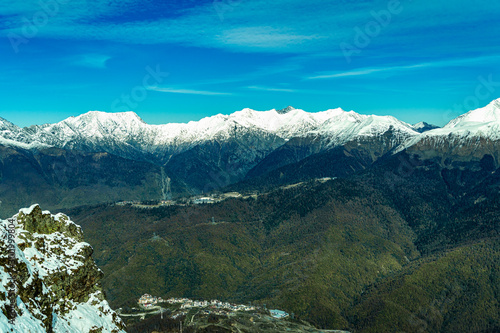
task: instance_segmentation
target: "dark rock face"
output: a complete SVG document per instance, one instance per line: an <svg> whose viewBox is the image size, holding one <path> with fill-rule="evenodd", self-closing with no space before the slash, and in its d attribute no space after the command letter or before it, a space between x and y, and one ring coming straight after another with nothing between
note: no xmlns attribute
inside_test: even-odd
<svg viewBox="0 0 500 333"><path fill-rule="evenodd" d="M63 214L59 219L54 219L51 215L46 213L44 214L39 206L35 206L29 215L20 212L16 220L23 225L25 230L31 233L47 234L51 234L55 232L59 232L78 241L83 241L83 234L80 227L73 223L69 223L69 218Z"/></svg>
<svg viewBox="0 0 500 333"><path fill-rule="evenodd" d="M291 111L295 110L295 108L291 106L289 106L283 109L275 111L280 114L285 114Z"/></svg>
<svg viewBox="0 0 500 333"><path fill-rule="evenodd" d="M236 184L235 188L240 190L242 186L252 186L258 188L268 188L274 186L303 181L316 178L327 177L346 177L370 167L381 158L391 155L391 151L401 143L396 139L392 131L388 131L380 136L361 138L347 142L340 146L329 147L325 143L325 139L318 137L296 138L292 139L269 155L249 172L243 184Z"/></svg>
<svg viewBox="0 0 500 333"><path fill-rule="evenodd" d="M2 286L8 292L0 294L0 307L4 316L0 315L0 328L11 328L18 332L93 332L97 331L122 332L124 327L122 322L105 300L100 284L103 273L96 265L92 257L92 247L83 241L83 234L80 227L74 223L64 214L53 215L46 211L42 211L38 205L34 205L28 209L23 209L11 219L1 221L1 235L13 234L12 241L6 243L4 236L0 245L4 250L0 259L0 273L3 281L10 280L9 284ZM11 291L15 291L17 307L12 306L12 295Z"/></svg>
<svg viewBox="0 0 500 333"><path fill-rule="evenodd" d="M450 136L448 137L431 137L425 138L414 145L406 149L408 153L417 155L421 158L427 160L433 160L445 167L457 167L470 166L473 162L479 167L481 160L487 156L490 165L490 169L494 169L500 167L500 141L482 137L470 137L465 140L459 137Z"/></svg>
<svg viewBox="0 0 500 333"><path fill-rule="evenodd" d="M416 131L420 133L421 133L438 128L440 128L440 127L426 122L422 122L415 125L414 126Z"/></svg>
<svg viewBox="0 0 500 333"><path fill-rule="evenodd" d="M210 141L196 146L171 158L165 165L165 170L167 175L185 186L186 192L196 193L207 192L227 186L243 179L249 170L256 165L275 149L284 144L285 140L277 136L264 133L255 133L243 128L235 128L233 136L230 140Z"/></svg>

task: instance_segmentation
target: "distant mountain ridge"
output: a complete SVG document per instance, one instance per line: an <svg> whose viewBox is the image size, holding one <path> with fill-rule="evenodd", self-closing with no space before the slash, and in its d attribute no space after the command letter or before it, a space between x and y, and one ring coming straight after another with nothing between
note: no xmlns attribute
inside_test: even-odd
<svg viewBox="0 0 500 333"><path fill-rule="evenodd" d="M257 135L278 138L278 144L295 137L305 137L311 134L329 139L328 145L339 145L358 136L370 136L382 134L392 127L403 137L412 136L417 134L413 127L390 116L361 115L352 111L347 112L339 108L315 113L311 113L291 107L281 110L257 111L247 108L229 115L220 114L187 123L171 123L163 125L148 125L134 112L109 113L98 111L91 111L76 117L71 117L57 123L31 126L22 129L6 121L1 124L1 137L22 144L31 144L38 143L66 149L78 149L86 151L106 151L124 157L131 157L132 151L141 152L145 155L153 155L160 161L165 161L169 156L183 152L198 144L213 140L222 141L232 140L235 136L253 132Z"/></svg>
<svg viewBox="0 0 500 333"><path fill-rule="evenodd" d="M122 156L127 154L119 150L134 149L158 156L160 160L164 158L161 153L180 153L198 144L213 140L229 140L239 133L253 131L262 135L272 135L286 141L296 137L321 136L329 141L329 146L340 145L354 138L381 135L391 127L397 135L414 138L408 142L411 143L424 137L460 133L464 135L477 134L487 137L500 138L498 129L500 122L500 98L493 101L485 107L470 111L452 120L443 128L424 122L411 125L390 116L362 115L353 111L345 111L340 108L311 113L291 106L280 110L257 111L247 108L228 115L221 114L186 123L170 123L162 125L148 125L134 112L107 113L100 111L91 111L76 117L71 117L54 124L37 125L21 128L0 117L0 137L12 145L47 145L60 148L79 149L87 151L105 151Z"/></svg>
<svg viewBox="0 0 500 333"><path fill-rule="evenodd" d="M496 140L500 140L500 99L498 99L493 101L486 106L478 109L472 110L452 120L442 128L438 128L425 132L421 135L414 138L405 144L405 148L411 145L420 140L431 137L437 138L438 137L452 136L465 138L480 137Z"/></svg>
<svg viewBox="0 0 500 333"><path fill-rule="evenodd" d="M447 165L467 163L471 161L480 161L485 155L489 155L493 160L496 167L500 166L500 98L493 101L484 107L470 111L452 120L443 127L424 132L417 136L410 138L399 147L397 148L396 152L407 150L424 158L429 158L440 159L442 163Z"/></svg>
<svg viewBox="0 0 500 333"><path fill-rule="evenodd" d="M420 122L415 124L414 123L413 127L417 132L421 133L434 129L438 128L440 127L423 121Z"/></svg>
<svg viewBox="0 0 500 333"><path fill-rule="evenodd" d="M84 194L106 191L108 200L125 199L165 199L180 195L193 195L210 192L242 181L263 184L284 184L320 177L343 177L368 168L382 158L405 150L423 159L437 159L444 165L461 165L476 168L486 155L494 167L500 166L500 115L500 98L483 108L467 112L440 129L426 123L411 125L390 116L364 115L338 108L312 113L290 107L280 110L257 111L247 108L228 115L220 114L183 124L148 125L134 112L109 113L93 111L52 124L21 128L4 119L0 120L0 193L3 197L0 211L12 204L12 209L38 202L51 209L100 202L104 197ZM55 194L32 202L26 201L42 189L50 189ZM109 170L103 170L99 161L105 161Z"/></svg>

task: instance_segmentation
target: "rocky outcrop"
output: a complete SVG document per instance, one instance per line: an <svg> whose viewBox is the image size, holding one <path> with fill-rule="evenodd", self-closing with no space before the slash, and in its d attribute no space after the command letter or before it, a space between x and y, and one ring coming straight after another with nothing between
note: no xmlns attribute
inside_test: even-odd
<svg viewBox="0 0 500 333"><path fill-rule="evenodd" d="M103 274L92 259L92 247L83 241L82 229L63 214L52 215L49 211L42 211L38 205L34 205L29 208L20 210L18 214L7 220L1 220L0 227L2 253L0 259L0 332L123 332L124 324L115 312L109 307L99 284Z"/></svg>

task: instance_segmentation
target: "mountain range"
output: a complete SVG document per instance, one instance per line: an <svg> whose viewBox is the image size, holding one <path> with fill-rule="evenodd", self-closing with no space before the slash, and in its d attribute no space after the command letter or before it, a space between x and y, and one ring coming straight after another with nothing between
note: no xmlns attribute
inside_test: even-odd
<svg viewBox="0 0 500 333"><path fill-rule="evenodd" d="M361 136L371 136L383 134L391 128L395 130L396 140L417 134L414 127L389 116L368 116L336 109L313 113L288 107L285 111L280 110L260 111L244 109L229 115L218 115L183 124L147 125L135 112L110 113L91 111L77 117L71 117L58 123L20 128L5 120L1 119L0 128L4 144L10 144L30 148L52 147L90 151L106 151L123 157L140 156L145 160L150 159L166 163L171 156L184 152L198 145L211 141L228 141L243 136L261 137L269 142L276 142L270 148L274 148L295 137L306 137L313 135L324 138L328 146L336 146Z"/></svg>
<svg viewBox="0 0 500 333"><path fill-rule="evenodd" d="M112 114L94 111L53 124L20 128L3 119L0 125L0 216L13 216L31 232L35 231L26 216L40 217L44 226L61 224L62 215L51 215L31 204L38 203L51 210L61 209L85 230L86 240L94 247L96 264L103 269L102 289L112 308L133 307L144 292L166 297L215 298L270 306L284 310L320 328L343 329L353 332L496 332L500 329L498 257L500 222L500 99L482 108L469 111L440 128L423 123L411 125L391 117L372 116L336 109L313 113L288 107L281 110L257 111L246 109L227 115L218 115L185 124L147 125L133 112ZM155 200L231 191L240 193L214 204L189 204L185 197L170 205L146 206L115 203L124 200ZM45 303L33 303L31 308L40 307L48 314L52 309ZM82 241L79 232L75 234L69 243ZM62 325L65 313L54 312ZM89 270L95 273L95 267L87 256ZM120 321L105 324L121 329ZM88 296L98 289L82 288ZM49 297L58 297L59 284ZM75 302L88 300L84 295Z"/></svg>
<svg viewBox="0 0 500 333"><path fill-rule="evenodd" d="M390 116L363 115L338 108L314 113L288 107L282 110L259 111L244 109L229 115L220 114L183 124L148 125L135 112L109 113L93 111L55 123L21 128L4 119L0 119L0 194L2 198L1 213L7 215L16 211L17 207L39 202L50 208L60 208L108 201L138 199L168 199L175 196L208 192L241 182L266 183L266 177L279 178L278 182L285 183L322 176L341 176L367 168L382 157L405 150L421 154L429 158L439 156L443 163L460 163L479 162L485 153L491 155L495 166L499 163L498 135L500 100L495 100L485 107L471 111L451 121L442 128L424 123L410 125ZM288 171L287 166L302 163L303 175ZM333 161L337 163L322 163L323 170L319 170L315 161Z"/></svg>

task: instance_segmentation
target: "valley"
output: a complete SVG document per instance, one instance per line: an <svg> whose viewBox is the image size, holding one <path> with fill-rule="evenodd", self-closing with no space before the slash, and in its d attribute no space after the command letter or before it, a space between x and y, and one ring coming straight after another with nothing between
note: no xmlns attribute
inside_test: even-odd
<svg viewBox="0 0 500 333"><path fill-rule="evenodd" d="M0 0L0 333L500 333L500 2L491 0L460 1L364 0L186 0Z"/></svg>
<svg viewBox="0 0 500 333"><path fill-rule="evenodd" d="M358 305L358 299L362 300L379 291L385 281L399 281L415 274L428 274L451 258L470 257L475 267L488 258L494 263L498 259L493 249L498 243L498 217L471 224L468 217L490 210L497 211L498 191L486 201L474 204L475 199L465 199L457 203L450 201L446 183L424 170L418 170L409 178L403 178L391 188L393 177L379 177L378 172L385 176L385 169L380 165L381 171L366 173L350 180L339 179L322 182L314 181L261 194L256 198L232 198L213 204L161 207L146 209L131 207L86 207L68 212L84 227L96 249L96 259L105 272L104 285L111 303L116 307L122 306L142 293L151 290L166 297L180 294L185 297L216 298L245 303L265 304L296 313L296 317L313 323L316 327L352 330L374 328L356 320L367 305L374 312L376 304ZM476 297L484 297L494 304L496 300L478 292L494 288L496 277L492 282L486 279L481 287L461 287L452 300L460 303L465 294L474 291ZM454 273L457 285L472 283L461 271ZM403 307L399 309L388 309L389 313L404 311L410 321L416 310ZM421 187L401 198L401 190L419 183ZM454 233L440 221L455 220ZM383 320L377 330L386 329L393 321ZM112 230L117 243L112 242L104 230ZM128 285L127 290L119 289L124 275ZM438 287L439 292L448 293L445 285ZM447 316L447 308L443 308L439 316ZM137 230L135 221L141 221L142 229ZM424 280L419 282L425 291L428 287ZM213 225L212 218L226 223ZM438 303L431 298L421 304ZM395 291L390 283L385 293ZM468 302L480 302L473 298Z"/></svg>
<svg viewBox="0 0 500 333"><path fill-rule="evenodd" d="M364 116L338 109L315 115L291 108L286 112L244 110L226 117L216 116L188 125L197 131L208 130L204 125L217 123L222 132L214 131L202 141L173 140L173 146L155 147L145 141L156 128L140 122L134 114L109 115L95 112L55 125L29 130L41 138L34 149L27 146L31 141L13 143L13 139L25 138L25 130L7 128L8 145L2 145L1 186L3 215L13 211L17 205L39 201L70 216L83 230L94 251L94 259L103 272L102 286L111 307L120 311L130 333L164 325L165 332L177 332L182 324L185 332L288 330L299 332L338 330L357 332L405 331L412 332L460 332L471 326L478 332L494 332L498 327L498 250L500 226L500 145L495 133L500 124L500 105L495 100L484 108L469 112L443 128L414 127L391 118ZM218 299L231 304L253 304L257 312L217 313L169 308L167 312L136 312L137 300L144 292L168 298ZM81 141L53 140L47 129L60 129L60 135L69 124L95 134ZM123 144L124 137L112 135L112 140L87 141L100 136L101 125L146 135ZM280 309L295 317L275 321L264 309ZM170 151L168 163L162 164L160 155ZM485 118L479 126L477 118Z"/></svg>

